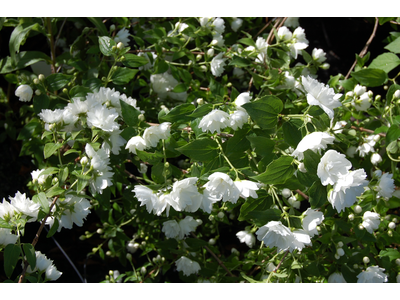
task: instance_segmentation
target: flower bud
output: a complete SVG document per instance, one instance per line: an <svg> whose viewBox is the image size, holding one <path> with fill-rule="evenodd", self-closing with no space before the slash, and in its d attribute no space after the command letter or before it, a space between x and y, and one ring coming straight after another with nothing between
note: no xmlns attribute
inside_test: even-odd
<svg viewBox="0 0 400 300"><path fill-rule="evenodd" d="M143 267L140 269L140 273L143 275L145 275L147 271L145 267Z"/></svg>
<svg viewBox="0 0 400 300"><path fill-rule="evenodd" d="M114 53L117 49L117 47L116 46L112 46L112 48L111 48Z"/></svg>
<svg viewBox="0 0 400 300"><path fill-rule="evenodd" d="M196 101L198 105L203 105L204 103L204 102L203 98L198 98Z"/></svg>
<svg viewBox="0 0 400 300"><path fill-rule="evenodd" d="M111 32L115 30L115 28L116 28L114 24L113 24L110 26L110 30Z"/></svg>
<svg viewBox="0 0 400 300"><path fill-rule="evenodd" d="M396 282L399 283L400 283L400 273L398 273L398 275L396 277Z"/></svg>
<svg viewBox="0 0 400 300"><path fill-rule="evenodd" d="M395 229L396 225L394 222L390 222L388 225L389 228L391 229Z"/></svg>
<svg viewBox="0 0 400 300"><path fill-rule="evenodd" d="M303 173L306 173L307 171L305 167L304 163L300 163L298 166L298 170Z"/></svg>
<svg viewBox="0 0 400 300"><path fill-rule="evenodd" d="M239 255L240 253L236 248L232 248L231 251L231 253L235 255Z"/></svg>
<svg viewBox="0 0 400 300"><path fill-rule="evenodd" d="M208 69L206 65L201 65L200 67L200 71L203 72L207 72Z"/></svg>
<svg viewBox="0 0 400 300"><path fill-rule="evenodd" d="M358 214L362 212L362 210L361 206L357 205L354 207L354 212Z"/></svg>
<svg viewBox="0 0 400 300"><path fill-rule="evenodd" d="M348 129L348 134L352 136L356 136L357 133L356 132L354 129L350 129L349 131Z"/></svg>
<svg viewBox="0 0 400 300"><path fill-rule="evenodd" d="M208 49L207 54L209 57L215 56L214 55L214 50L215 49L212 48Z"/></svg>
<svg viewBox="0 0 400 300"><path fill-rule="evenodd" d="M196 221L198 224L199 225L203 224L203 221L200 219L196 219Z"/></svg>
<svg viewBox="0 0 400 300"><path fill-rule="evenodd" d="M395 261L395 262L399 267L400 265L400 258L397 258Z"/></svg>
<svg viewBox="0 0 400 300"><path fill-rule="evenodd" d="M388 230L388 235L389 237L393 237L393 231L392 230Z"/></svg>
<svg viewBox="0 0 400 300"><path fill-rule="evenodd" d="M117 45L117 47L120 51L121 50L124 48L124 44L121 42L120 41Z"/></svg>
<svg viewBox="0 0 400 300"><path fill-rule="evenodd" d="M79 238L79 240L83 240L82 241L86 239L86 236L85 235L81 235Z"/></svg>
<svg viewBox="0 0 400 300"><path fill-rule="evenodd" d="M370 259L366 256L364 257L363 258L363 263L368 264L370 261Z"/></svg>
<svg viewBox="0 0 400 300"><path fill-rule="evenodd" d="M342 248L338 248L336 252L339 256L343 256L345 253L343 249Z"/></svg>
<svg viewBox="0 0 400 300"><path fill-rule="evenodd" d="M33 81L34 84L38 85L40 82L38 78L35 78Z"/></svg>
<svg viewBox="0 0 400 300"><path fill-rule="evenodd" d="M381 100L381 95L377 95L376 97L375 95L375 101L378 102Z"/></svg>
<svg viewBox="0 0 400 300"><path fill-rule="evenodd" d="M127 253L126 256L127 261L128 260L132 260L132 256L131 253Z"/></svg>
<svg viewBox="0 0 400 300"><path fill-rule="evenodd" d="M338 242L337 246L340 248L343 247L344 243L343 245L343 242L339 241L341 242Z"/></svg>
<svg viewBox="0 0 400 300"><path fill-rule="evenodd" d="M210 245L214 245L216 242L216 240L212 238L211 239L210 238L208 242Z"/></svg>
<svg viewBox="0 0 400 300"><path fill-rule="evenodd" d="M37 96L41 95L41 92L38 88L37 90L36 88L35 93Z"/></svg>
<svg viewBox="0 0 400 300"><path fill-rule="evenodd" d="M223 212L219 212L217 215L219 219L220 217L220 219L224 218L225 214Z"/></svg>
<svg viewBox="0 0 400 300"><path fill-rule="evenodd" d="M337 254L337 252L334 256L337 260L340 259L340 255Z"/></svg>
<svg viewBox="0 0 400 300"><path fill-rule="evenodd" d="M361 224L358 226L359 230L364 230L364 226Z"/></svg>
<svg viewBox="0 0 400 300"><path fill-rule="evenodd" d="M101 234L105 231L101 228L98 228L96 232L99 234Z"/></svg>
<svg viewBox="0 0 400 300"><path fill-rule="evenodd" d="M81 158L80 162L82 166L86 166L84 165L88 164L88 158L85 156Z"/></svg>
<svg viewBox="0 0 400 300"><path fill-rule="evenodd" d="M45 76L43 74L39 74L38 77L38 78L40 81L44 81L45 80Z"/></svg>
<svg viewBox="0 0 400 300"><path fill-rule="evenodd" d="M284 188L282 191L282 196L286 198L289 198L291 195L291 190L287 188Z"/></svg>
<svg viewBox="0 0 400 300"><path fill-rule="evenodd" d="M348 217L349 221L353 221L354 219L354 214L349 214Z"/></svg>
<svg viewBox="0 0 400 300"><path fill-rule="evenodd" d="M214 216L212 215L211 215L207 218L211 221L215 220L214 219Z"/></svg>
<svg viewBox="0 0 400 300"><path fill-rule="evenodd" d="M145 116L142 114L141 113L138 117L138 120L142 122L145 121Z"/></svg>
<svg viewBox="0 0 400 300"><path fill-rule="evenodd" d="M373 93L370 89L367 93L370 98L374 97L373 96Z"/></svg>
<svg viewBox="0 0 400 300"><path fill-rule="evenodd" d="M328 63L323 63L320 67L321 69L326 70L330 68L330 64Z"/></svg>
<svg viewBox="0 0 400 300"><path fill-rule="evenodd" d="M348 98L352 98L354 96L354 92L352 91L350 91L346 93L345 97Z"/></svg>
<svg viewBox="0 0 400 300"><path fill-rule="evenodd" d="M203 55L198 54L196 57L196 61L197 61L201 60L202 56Z"/></svg>
<svg viewBox="0 0 400 300"><path fill-rule="evenodd" d="M381 161L382 163L382 158L379 153L373 153L371 156L371 163L374 165L376 165L380 163Z"/></svg>
<svg viewBox="0 0 400 300"><path fill-rule="evenodd" d="M393 95L394 98L399 99L400 99L400 90L396 90Z"/></svg>
<svg viewBox="0 0 400 300"><path fill-rule="evenodd" d="M112 254L112 252L111 251L107 251L106 254L107 256L111 256Z"/></svg>
<svg viewBox="0 0 400 300"><path fill-rule="evenodd" d="M396 223L398 222L398 219L397 218L393 218L392 221Z"/></svg>

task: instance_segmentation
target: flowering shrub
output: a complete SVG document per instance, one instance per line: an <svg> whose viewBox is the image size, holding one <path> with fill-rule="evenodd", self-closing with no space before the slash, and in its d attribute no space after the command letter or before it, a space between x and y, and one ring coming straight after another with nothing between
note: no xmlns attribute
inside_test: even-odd
<svg viewBox="0 0 400 300"><path fill-rule="evenodd" d="M106 282L153 282L178 280L189 282L398 282L400 269L400 234L396 212L400 204L400 173L396 163L400 161L400 118L399 114L400 86L388 73L400 64L398 31L390 35L383 54L370 60L369 54L357 56L356 65L348 77L338 74L323 83L318 78L318 69L329 69L324 49L309 49L307 34L295 18L275 18L265 25L260 18L215 18L139 19L115 18L106 22L98 18L77 19L39 18L26 19L0 18L0 27L14 27L9 42L10 55L1 59L0 71L15 88L15 94L24 104L24 126L17 137L23 144L21 155L31 155L37 167L28 184L30 195L17 192L0 203L0 249L4 256L4 270L9 282L41 282L60 279L62 272L50 257L35 250L38 238L31 243L21 242L29 223L40 222L39 237L44 226L49 226L48 236L83 225L89 214L96 214L99 221L96 229L82 236L81 240L101 239L87 256L117 257L121 268L104 275ZM23 40L42 34L49 40L49 52L22 51ZM386 86L384 94L374 96L369 88ZM378 18L379 24L392 21L397 24L397 18ZM265 28L257 33L248 28ZM62 38L66 27L70 35Z"/></svg>

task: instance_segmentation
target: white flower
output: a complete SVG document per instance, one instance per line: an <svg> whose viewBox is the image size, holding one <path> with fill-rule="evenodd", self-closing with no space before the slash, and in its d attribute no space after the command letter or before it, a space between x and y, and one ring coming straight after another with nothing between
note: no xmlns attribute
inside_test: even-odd
<svg viewBox="0 0 400 300"><path fill-rule="evenodd" d="M264 242L265 246L270 247L277 247L278 252L288 250L291 245L294 242L295 238L290 229L285 226L279 221L270 221L265 225L257 230L256 234L258 240Z"/></svg>
<svg viewBox="0 0 400 300"><path fill-rule="evenodd" d="M259 197L255 191L259 190L259 187L257 183L251 181L245 180L237 180L233 182L235 183L234 184L240 193L240 196L246 199L246 201L248 197L257 198Z"/></svg>
<svg viewBox="0 0 400 300"><path fill-rule="evenodd" d="M308 245L312 245L310 236L306 231L302 230L297 230L292 233L294 238L294 239L289 248L289 252L291 252L296 249L300 252L301 252L304 247Z"/></svg>
<svg viewBox="0 0 400 300"><path fill-rule="evenodd" d="M179 83L172 75L167 72L160 74L155 74L150 76L150 81L152 85L152 87L155 93L157 93L159 98L164 99L168 96L170 96L172 91Z"/></svg>
<svg viewBox="0 0 400 300"><path fill-rule="evenodd" d="M304 156L303 153L307 150L309 149L315 152L321 153L321 149L326 149L328 144L333 144L335 137L325 132L312 132L311 134L307 135L300 141L295 150L292 154L292 156L297 157L298 160L303 160Z"/></svg>
<svg viewBox="0 0 400 300"><path fill-rule="evenodd" d="M15 94L15 96L19 97L19 101L24 102L28 102L32 99L33 93L33 92L32 88L28 85L21 85L16 89Z"/></svg>
<svg viewBox="0 0 400 300"><path fill-rule="evenodd" d="M292 38L292 32L285 26L283 26L279 28L277 34L279 40L288 41L290 41Z"/></svg>
<svg viewBox="0 0 400 300"><path fill-rule="evenodd" d="M0 228L0 247L4 248L5 247L9 244L15 244L18 238L18 236L14 234L11 233L11 229L4 228Z"/></svg>
<svg viewBox="0 0 400 300"><path fill-rule="evenodd" d="M113 170L109 165L110 161L109 157L104 149L100 149L96 152L90 144L86 144L85 149L87 156L91 159L90 164L93 168L92 177L89 182L89 185L92 193L98 193L102 194L102 190L113 184L111 180L113 173L109 171Z"/></svg>
<svg viewBox="0 0 400 300"><path fill-rule="evenodd" d="M358 99L354 99L352 102L352 104L358 112L359 111L365 111L369 108L370 108L372 102L367 92L363 93Z"/></svg>
<svg viewBox="0 0 400 300"><path fill-rule="evenodd" d="M208 190L207 189L203 190L203 196L202 201L200 207L202 210L208 213L211 213L213 204L221 200L222 199L215 196L217 195L211 194L212 193Z"/></svg>
<svg viewBox="0 0 400 300"><path fill-rule="evenodd" d="M129 149L129 152L136 154L136 150L140 150L141 151L145 150L148 146L146 145L146 141L140 136L135 136L130 139L126 145L125 149Z"/></svg>
<svg viewBox="0 0 400 300"><path fill-rule="evenodd" d="M213 22L213 29L220 34L222 34L224 32L225 28L224 22L225 23L223 19L218 17L219 18L216 18Z"/></svg>
<svg viewBox="0 0 400 300"><path fill-rule="evenodd" d="M355 152L356 154L357 148L355 146L351 146L347 149L346 154L346 155L352 158L354 158Z"/></svg>
<svg viewBox="0 0 400 300"><path fill-rule="evenodd" d="M314 209L309 208L302 214L304 214L304 218L302 222L302 226L305 231L312 237L315 235L319 235L318 234L317 228L316 230L317 225L321 224L324 219L324 217L323 213Z"/></svg>
<svg viewBox="0 0 400 300"><path fill-rule="evenodd" d="M322 185L326 185L330 184L332 185L336 183L340 176L346 175L351 167L351 163L346 159L344 155L334 150L328 150L321 159L318 165L317 170L317 175L321 180Z"/></svg>
<svg viewBox="0 0 400 300"><path fill-rule="evenodd" d="M189 235L189 233L196 230L197 226L199 226L199 223L194 219L190 216L186 216L183 220L179 221L180 232L179 233L179 239L183 239L185 236Z"/></svg>
<svg viewBox="0 0 400 300"><path fill-rule="evenodd" d="M225 40L224 40L222 35L218 33L216 33L213 35L213 39L211 43L214 46L222 47L224 44Z"/></svg>
<svg viewBox="0 0 400 300"><path fill-rule="evenodd" d="M267 53L268 45L267 41L262 37L258 37L255 44L257 46L255 46L257 50L259 50L260 53L264 53L265 54Z"/></svg>
<svg viewBox="0 0 400 300"><path fill-rule="evenodd" d="M321 49L314 48L312 52L312 55L313 59L319 63L321 63L325 61L326 59L326 53Z"/></svg>
<svg viewBox="0 0 400 300"><path fill-rule="evenodd" d="M333 205L331 206L339 212L344 211L345 207L350 207L357 201L357 197L361 195L364 191L364 187L368 185L368 181L364 179L367 177L364 169L359 169L354 171L350 171L344 175L340 177L334 185L333 188L328 197L328 201Z"/></svg>
<svg viewBox="0 0 400 300"><path fill-rule="evenodd" d="M382 158L380 154L378 153L374 153L371 155L371 159L370 159L372 164L375 165L380 164L378 163L382 162Z"/></svg>
<svg viewBox="0 0 400 300"><path fill-rule="evenodd" d="M251 248L255 244L256 240L255 235L250 232L246 230L245 231L241 231L237 232L236 236L237 236L241 243L245 243L247 246Z"/></svg>
<svg viewBox="0 0 400 300"><path fill-rule="evenodd" d="M223 58L224 53L222 52L220 53L212 59L211 64L211 71L213 75L217 77L221 76L224 71L225 61L228 58Z"/></svg>
<svg viewBox="0 0 400 300"><path fill-rule="evenodd" d="M239 109L230 114L229 117L229 128L230 126L233 130L237 130L239 128L241 129L245 123L247 123L249 115L248 114L244 109Z"/></svg>
<svg viewBox="0 0 400 300"><path fill-rule="evenodd" d="M145 57L148 61L148 63L146 65L139 67L139 70L148 70L153 67L155 59L157 58L157 55L155 53L151 52L150 53L153 58L152 63L150 60L147 53L145 52L140 52L136 55L143 57Z"/></svg>
<svg viewBox="0 0 400 300"><path fill-rule="evenodd" d="M196 183L198 179L197 177L189 177L191 178L186 178L182 180L174 182L172 190L170 196L172 199L171 205L175 210L180 211L184 210L189 212L193 212L197 211L201 204L203 196L199 193L197 188Z"/></svg>
<svg viewBox="0 0 400 300"><path fill-rule="evenodd" d="M143 174L147 173L148 168L146 164L144 163L140 163L140 169L139 167L138 171Z"/></svg>
<svg viewBox="0 0 400 300"><path fill-rule="evenodd" d="M211 196L213 196L218 199L221 199L225 202L230 201L228 202L236 203L240 195L240 192L230 177L226 174L219 172L215 172L208 177L208 182L204 185L205 189L209 191Z"/></svg>
<svg viewBox="0 0 400 300"><path fill-rule="evenodd" d="M293 196L292 196L288 198L288 203L295 208L298 209L300 208L300 201L297 201L297 198Z"/></svg>
<svg viewBox="0 0 400 300"><path fill-rule="evenodd" d="M335 272L331 274L328 278L328 283L347 283L342 274L343 273L337 272Z"/></svg>
<svg viewBox="0 0 400 300"><path fill-rule="evenodd" d="M141 206L146 205L146 208L149 214L152 211L154 206L157 201L158 203L158 198L156 194L149 188L145 186L137 185L136 185L133 190L135 194L135 196L141 204L139 205Z"/></svg>
<svg viewBox="0 0 400 300"><path fill-rule="evenodd" d="M360 157L364 157L366 155L370 152L375 152L374 147L377 141L379 140L380 136L378 135L370 135L368 136L363 138L364 143L358 147L357 148L356 150L359 151L359 155Z"/></svg>
<svg viewBox="0 0 400 300"><path fill-rule="evenodd" d="M165 122L158 125L156 125L146 128L143 134L143 138L145 142L145 144L152 147L156 147L160 139L168 139L170 136L170 127L171 123L169 122Z"/></svg>
<svg viewBox="0 0 400 300"><path fill-rule="evenodd" d="M36 170L31 172L31 174L33 182L37 181L40 184L44 184L48 176L52 176L50 174L46 175L39 175L46 169L38 169Z"/></svg>
<svg viewBox="0 0 400 300"><path fill-rule="evenodd" d="M51 131L50 129L50 125L53 124L61 124L63 121L63 110L61 109L55 109L54 111L49 109L42 109L40 114L39 112L38 116L47 124L45 124L45 128L47 131Z"/></svg>
<svg viewBox="0 0 400 300"><path fill-rule="evenodd" d="M385 269L378 266L370 266L364 271L357 275L358 280L357 283L383 283L388 281L388 276L384 273Z"/></svg>
<svg viewBox="0 0 400 300"><path fill-rule="evenodd" d="M49 259L43 254L39 251L35 251L36 261L36 267L32 270L30 266L30 264L27 269L27 273L32 273L36 271L37 270L41 271L45 271L48 267L50 267L53 261Z"/></svg>
<svg viewBox="0 0 400 300"><path fill-rule="evenodd" d="M109 156L111 151L114 155L118 155L120 150L121 146L125 145L126 141L120 134L121 134L122 130L113 130L109 135L107 141L103 141L102 148L106 151L108 156Z"/></svg>
<svg viewBox="0 0 400 300"><path fill-rule="evenodd" d="M54 265L50 265L46 270L45 274L46 278L47 279L53 281L57 280L62 274L62 272L58 271L56 267Z"/></svg>
<svg viewBox="0 0 400 300"><path fill-rule="evenodd" d="M211 28L212 24L213 20L214 22L215 17L200 17L199 20L199 24L200 22L201 27L210 28Z"/></svg>
<svg viewBox="0 0 400 300"><path fill-rule="evenodd" d="M239 18L234 18L234 19L231 24L231 27L233 31L237 32L238 29L242 26L243 20Z"/></svg>
<svg viewBox="0 0 400 300"><path fill-rule="evenodd" d="M364 92L365 94L367 90L365 86L361 86L358 84L357 84L354 89L354 93L358 96L360 96L364 94Z"/></svg>
<svg viewBox="0 0 400 300"><path fill-rule="evenodd" d="M128 30L124 28L120 30L119 30L114 39L114 41L118 44L120 42L122 42L126 48L128 46L130 41L129 36L130 35Z"/></svg>
<svg viewBox="0 0 400 300"><path fill-rule="evenodd" d="M111 132L119 129L119 124L115 120L118 116L117 111L113 108L110 109L102 105L97 105L93 107L90 107L87 113L87 123L89 127L93 126L101 129L107 132Z"/></svg>
<svg viewBox="0 0 400 300"><path fill-rule="evenodd" d="M179 236L180 232L180 228L178 222L175 220L170 220L163 223L162 232L164 232L167 238L175 238Z"/></svg>
<svg viewBox="0 0 400 300"><path fill-rule="evenodd" d="M26 222L32 222L36 221L40 206L40 204L34 202L28 198L27 198L25 193L21 194L18 190L14 197L9 197L11 205L17 209L20 212L27 216L32 217Z"/></svg>
<svg viewBox="0 0 400 300"><path fill-rule="evenodd" d="M393 178L393 174L388 173L384 173L380 178L376 187L376 188L378 192L378 196L386 198L391 198L395 190L395 187Z"/></svg>
<svg viewBox="0 0 400 300"><path fill-rule="evenodd" d="M230 126L229 118L229 114L221 110L215 109L209 113L202 118L198 126L204 132L209 131L212 133L216 132L220 134L221 130L228 126Z"/></svg>
<svg viewBox="0 0 400 300"><path fill-rule="evenodd" d="M374 230L378 229L380 222L380 215L377 213L372 212L370 211L366 211L363 216L363 220L362 225L368 232L372 234Z"/></svg>
<svg viewBox="0 0 400 300"><path fill-rule="evenodd" d="M306 77L302 76L302 84L304 88L307 93L307 103L310 105L317 105L332 119L334 115L333 109L341 106L342 105L339 99L343 94L335 94L334 90L328 87L314 79L309 76Z"/></svg>
<svg viewBox="0 0 400 300"><path fill-rule="evenodd" d="M248 103L249 103L252 98L249 92L246 92L239 94L234 103L238 108L242 106L243 104Z"/></svg>
<svg viewBox="0 0 400 300"><path fill-rule="evenodd" d="M333 127L332 126L332 121L331 119L331 123L332 131L334 131L336 133L342 133L343 129L347 124L347 122L345 121L337 121Z"/></svg>
<svg viewBox="0 0 400 300"><path fill-rule="evenodd" d="M18 211L16 208L3 198L2 204L1 202L0 205L0 218L4 219L8 218L12 218L14 215L14 213L18 213Z"/></svg>
<svg viewBox="0 0 400 300"><path fill-rule="evenodd" d="M200 265L196 262L191 260L188 258L184 256L180 256L182 257L175 262L177 269L177 271L182 271L185 276L189 276L192 274L197 274L200 269L201 269Z"/></svg>

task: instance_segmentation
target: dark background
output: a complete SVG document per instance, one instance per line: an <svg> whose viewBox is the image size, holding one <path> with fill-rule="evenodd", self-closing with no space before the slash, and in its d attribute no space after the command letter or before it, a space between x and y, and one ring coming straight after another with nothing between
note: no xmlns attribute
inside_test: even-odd
<svg viewBox="0 0 400 300"><path fill-rule="evenodd" d="M306 37L309 42L309 46L306 50L311 54L312 48L322 48L327 54L327 62L331 65L330 69L319 71L319 81L327 83L331 75L341 74L346 75L355 60L355 53L359 54L372 33L374 25L374 18L321 18L317 17L307 18L301 17L299 21L300 25L305 31ZM92 232L96 230L97 215L92 211L82 227L74 226L74 230L63 229L54 236L88 282L99 282L104 280L109 271L121 267L117 259L107 259L103 262L98 256L87 258L87 254L94 247L98 245L98 240L94 237L88 240L82 241L78 239L86 231ZM31 195L25 184L31 180L30 172L38 168L32 164L30 157L20 157L21 141L17 141L7 137L0 145L0 200L9 196L14 196L17 191ZM64 273L57 282L80 282L79 278L51 238L47 239L44 230L35 249L46 253L47 257L54 260L56 268ZM378 27L376 35L368 50L371 54L370 62L378 55L384 52L385 40L388 36L390 31L394 31L389 23ZM11 86L0 74L0 85L5 93L9 91L9 105L17 117L21 106L26 104L19 101L14 95L15 87ZM5 27L0 31L0 58L7 57L9 53L7 45L13 28ZM48 49L45 38L40 36L36 39L29 39L24 47L25 50L33 50ZM31 242L40 224L38 223L28 225L22 241ZM0 121L4 119L4 113L8 104L0 103ZM1 268L0 273L0 282L6 279ZM22 126L16 123L17 135ZM0 267L4 264L0 255ZM0 127L0 135L5 129Z"/></svg>

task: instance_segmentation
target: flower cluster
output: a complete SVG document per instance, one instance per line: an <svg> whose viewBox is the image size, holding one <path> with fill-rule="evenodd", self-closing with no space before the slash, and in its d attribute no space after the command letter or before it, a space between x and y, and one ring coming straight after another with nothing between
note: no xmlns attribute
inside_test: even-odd
<svg viewBox="0 0 400 300"><path fill-rule="evenodd" d="M45 274L46 281L47 280L56 281L62 274L62 272L59 272L55 266L53 265L53 261L49 259L43 254L39 251L35 251L36 259L36 265L34 269L32 271L31 266L28 266L27 271L28 274L38 271Z"/></svg>
<svg viewBox="0 0 400 300"><path fill-rule="evenodd" d="M135 136L130 139L127 143L125 149L127 149L132 153L137 155L136 150L142 151L152 147L156 147L159 141L162 140L168 139L170 135L170 122L165 122L158 125L156 125L146 128L143 134L143 137L139 136Z"/></svg>

